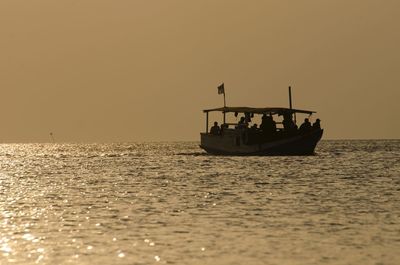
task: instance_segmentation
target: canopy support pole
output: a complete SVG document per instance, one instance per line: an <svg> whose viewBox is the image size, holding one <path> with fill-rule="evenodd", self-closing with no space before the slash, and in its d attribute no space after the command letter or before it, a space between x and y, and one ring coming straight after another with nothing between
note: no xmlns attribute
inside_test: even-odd
<svg viewBox="0 0 400 265"><path fill-rule="evenodd" d="M208 128L209 118L209 114L210 113L206 112L206 134L208 134Z"/></svg>

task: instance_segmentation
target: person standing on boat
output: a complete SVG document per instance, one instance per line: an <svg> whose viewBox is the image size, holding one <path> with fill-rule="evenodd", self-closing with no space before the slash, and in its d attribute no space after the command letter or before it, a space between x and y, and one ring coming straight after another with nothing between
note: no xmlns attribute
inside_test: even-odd
<svg viewBox="0 0 400 265"><path fill-rule="evenodd" d="M218 126L218 122L214 122L214 126L212 126L210 130L210 134L215 135L220 135L221 131L220 127Z"/></svg>

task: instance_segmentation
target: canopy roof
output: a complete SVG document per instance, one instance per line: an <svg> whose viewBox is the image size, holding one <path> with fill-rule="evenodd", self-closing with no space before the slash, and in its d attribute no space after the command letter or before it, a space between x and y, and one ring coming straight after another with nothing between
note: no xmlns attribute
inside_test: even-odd
<svg viewBox="0 0 400 265"><path fill-rule="evenodd" d="M219 107L221 108L207 109L202 111L206 113L217 111L228 113L231 112L244 113L248 112L249 113L260 114L269 113L273 115L275 114L279 114L280 115L284 113L303 113L311 115L313 113L315 113L315 111L303 110L286 108L278 107L266 107L262 108L246 107Z"/></svg>

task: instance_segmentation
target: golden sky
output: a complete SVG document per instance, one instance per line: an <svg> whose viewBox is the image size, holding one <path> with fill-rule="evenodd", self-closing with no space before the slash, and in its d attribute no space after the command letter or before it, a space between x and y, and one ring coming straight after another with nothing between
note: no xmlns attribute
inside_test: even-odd
<svg viewBox="0 0 400 265"><path fill-rule="evenodd" d="M222 106L222 98L217 92L217 86L225 81L228 106L288 106L287 87L292 86L294 107L315 110L325 129L324 139L361 138L400 138L399 106L400 94L400 1L396 0L295 0L258 0L248 1L226 0L139 0L0 0L0 59L1 119L0 142L49 142L49 132L53 132L58 142L87 142L199 140L199 132L204 130L204 115L202 109Z"/></svg>

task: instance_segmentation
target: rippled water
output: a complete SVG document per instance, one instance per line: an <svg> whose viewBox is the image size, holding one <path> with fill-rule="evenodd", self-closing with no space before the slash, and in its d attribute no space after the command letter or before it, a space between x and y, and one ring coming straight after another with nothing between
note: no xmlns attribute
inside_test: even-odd
<svg viewBox="0 0 400 265"><path fill-rule="evenodd" d="M179 143L104 144L26 144L0 145L0 264L16 263L21 264L262 264L400 264L400 140L387 141L322 141L318 147L316 156L300 157L229 157L204 155L195 142Z"/></svg>

